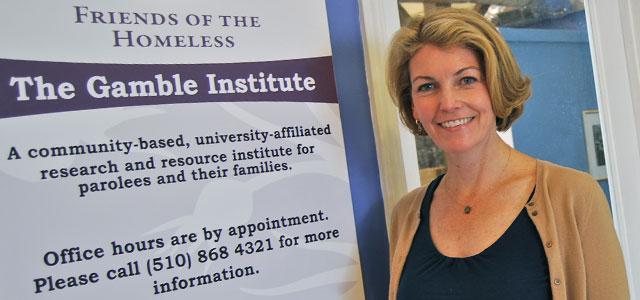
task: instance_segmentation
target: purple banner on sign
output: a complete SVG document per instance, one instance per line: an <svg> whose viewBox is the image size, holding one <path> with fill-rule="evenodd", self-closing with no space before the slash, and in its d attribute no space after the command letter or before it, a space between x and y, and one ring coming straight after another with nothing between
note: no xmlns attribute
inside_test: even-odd
<svg viewBox="0 0 640 300"><path fill-rule="evenodd" d="M129 106L184 103L258 101L337 103L331 56L293 60L262 62L214 64L181 64L151 65L44 62L0 59L0 118L69 111Z"/></svg>

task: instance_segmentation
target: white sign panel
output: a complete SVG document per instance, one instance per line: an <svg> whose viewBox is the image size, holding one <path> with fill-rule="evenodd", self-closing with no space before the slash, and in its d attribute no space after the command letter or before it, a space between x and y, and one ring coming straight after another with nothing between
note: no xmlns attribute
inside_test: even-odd
<svg viewBox="0 0 640 300"><path fill-rule="evenodd" d="M0 299L189 299L363 299L363 290L337 97L334 82L326 12L324 1L273 0L211 1L27 1L3 1L0 15L0 169L1 198Z"/></svg>

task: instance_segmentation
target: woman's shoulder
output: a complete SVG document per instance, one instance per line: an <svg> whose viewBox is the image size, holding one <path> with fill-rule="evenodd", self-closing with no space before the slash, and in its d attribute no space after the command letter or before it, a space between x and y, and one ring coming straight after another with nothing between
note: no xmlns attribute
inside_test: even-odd
<svg viewBox="0 0 640 300"><path fill-rule="evenodd" d="M562 185L566 187L578 187L583 188L595 185L598 183L588 173L578 170L542 160L538 160L538 169L537 176L538 182L542 181L542 183L557 185Z"/></svg>
<svg viewBox="0 0 640 300"><path fill-rule="evenodd" d="M588 173L571 168L559 165L546 161L538 160L537 180L536 189L540 189L550 196L560 196L551 198L570 200L569 199L576 200L582 204L586 204L585 201L590 201L598 199L602 199L606 202L602 189L595 179Z"/></svg>
<svg viewBox="0 0 640 300"><path fill-rule="evenodd" d="M390 226L390 250L392 254L394 252L400 236L411 235L411 228L416 227L420 220L420 211L422 200L429 186L422 186L417 188L416 188L404 195L398 202L393 209Z"/></svg>
<svg viewBox="0 0 640 300"><path fill-rule="evenodd" d="M405 215L412 212L419 212L422 201L425 195L429 185L425 185L416 188L410 191L402 197L394 207L394 215Z"/></svg>

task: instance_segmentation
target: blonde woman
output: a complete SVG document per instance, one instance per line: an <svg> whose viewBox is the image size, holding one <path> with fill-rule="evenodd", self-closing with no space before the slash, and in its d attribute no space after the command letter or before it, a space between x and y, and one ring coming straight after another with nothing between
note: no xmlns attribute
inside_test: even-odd
<svg viewBox="0 0 640 300"><path fill-rule="evenodd" d="M447 173L432 182L405 195L394 210L390 237L391 265L390 299L629 299L624 263L606 200L597 183L587 174L533 158L515 150L501 140L496 131L506 131L523 112L524 104L531 94L529 79L522 75L509 48L494 26L477 13L468 10L442 9L412 20L409 25L398 31L391 45L388 63L388 85L404 123L416 135L429 135L445 155L448 165Z"/></svg>

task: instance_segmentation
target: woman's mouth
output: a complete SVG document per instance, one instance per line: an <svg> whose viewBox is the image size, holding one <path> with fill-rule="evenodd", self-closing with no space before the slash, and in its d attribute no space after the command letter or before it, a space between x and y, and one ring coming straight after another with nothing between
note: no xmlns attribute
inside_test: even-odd
<svg viewBox="0 0 640 300"><path fill-rule="evenodd" d="M454 120L446 121L438 124L442 127L445 128L451 128L459 126L466 124L471 121L474 117L465 117L467 118L463 118Z"/></svg>

